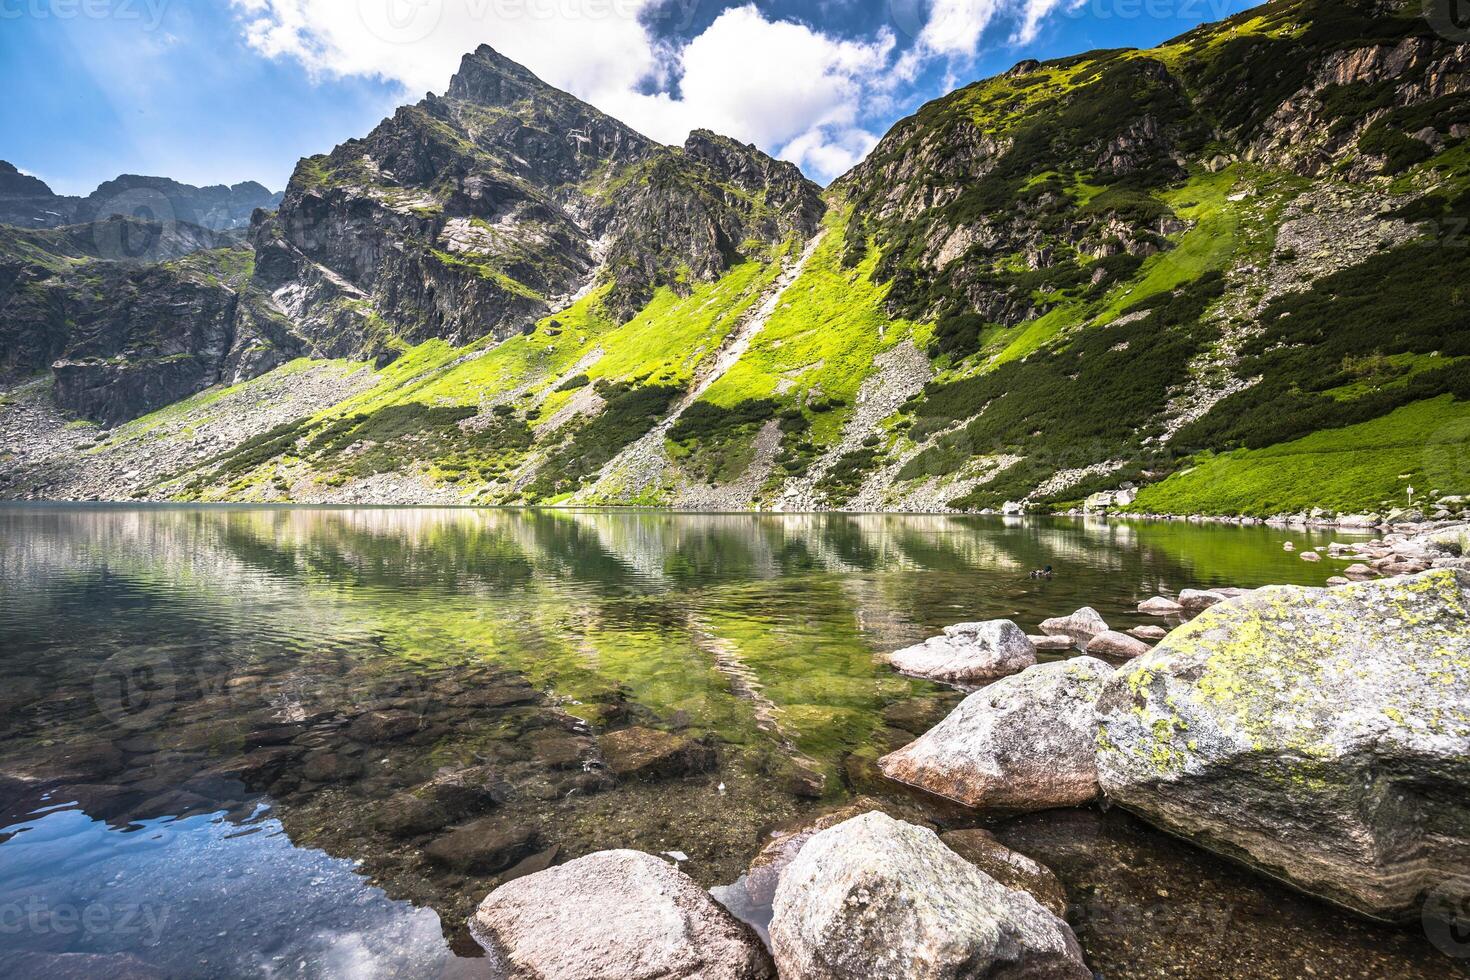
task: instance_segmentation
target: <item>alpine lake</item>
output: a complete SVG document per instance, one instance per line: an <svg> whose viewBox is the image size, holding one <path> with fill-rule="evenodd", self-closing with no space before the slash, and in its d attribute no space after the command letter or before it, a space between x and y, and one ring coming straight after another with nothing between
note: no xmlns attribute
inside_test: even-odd
<svg viewBox="0 0 1470 980"><path fill-rule="evenodd" d="M1053 811L994 822L883 780L875 761L939 721L964 692L894 674L878 657L958 622L1008 617L1032 633L1041 620L1092 605L1117 629L1154 622L1134 611L1140 600L1190 587L1322 584L1338 567L1285 552L1349 538L1351 533L1203 524L937 516L705 514L619 511L43 505L0 507L0 974L130 977L487 977L491 970L464 925L474 906L504 878L595 851L627 847L664 855L707 888L735 883L770 829L863 794L940 828L987 826L1007 845L1053 868L1070 895L1069 920L1100 977L1438 978L1465 974L1470 945L1422 928L1378 926L1306 897L1159 832L1117 808ZM453 827L417 826L401 807L416 786L465 771L494 784L494 801L479 813L503 848L464 856L442 841ZM633 726L684 735L713 755L712 769L617 780L601 761L599 736ZM1027 572L1049 564L1056 578L1034 581Z"/></svg>

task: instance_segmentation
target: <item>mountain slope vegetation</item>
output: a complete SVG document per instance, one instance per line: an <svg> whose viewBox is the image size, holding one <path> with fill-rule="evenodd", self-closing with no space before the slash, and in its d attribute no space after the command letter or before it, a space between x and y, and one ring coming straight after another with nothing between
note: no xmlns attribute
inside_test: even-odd
<svg viewBox="0 0 1470 980"><path fill-rule="evenodd" d="M1312 509L1365 510L1402 504L1407 484L1442 497L1470 492L1470 471L1456 442L1470 399L1470 46L1437 36L1412 2L1277 0L1148 50L1099 51L1016 68L950 93L897 124L861 164L824 191L755 149L701 130L682 147L660 147L485 47L467 57L447 94L401 110L370 135L300 163L278 211L258 215L250 235L255 262L243 291L283 326L280 360L228 379L237 385L303 385L294 418L239 425L193 446L177 405L161 427L144 418L88 436L83 463L73 438L3 471L0 493L106 493L129 460L126 493L160 499L667 505L692 508L1067 509L1100 492L1140 488L1136 509L1255 514ZM61 375L18 380L10 396L16 417L47 417L41 403L64 391ZM312 363L351 373L350 398ZM168 443L159 465L135 465L149 443Z"/></svg>

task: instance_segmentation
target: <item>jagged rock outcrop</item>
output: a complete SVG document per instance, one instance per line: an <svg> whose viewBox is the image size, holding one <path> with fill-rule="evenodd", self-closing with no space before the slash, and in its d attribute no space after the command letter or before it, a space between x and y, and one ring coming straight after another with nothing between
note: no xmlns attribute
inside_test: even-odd
<svg viewBox="0 0 1470 980"><path fill-rule="evenodd" d="M1425 894L1470 869L1470 589L1470 573L1445 568L1411 577L1325 589L1270 587L1212 606L1110 679L1097 704L1099 778L1108 798L1166 829L1318 896L1378 918L1414 918Z"/></svg>
<svg viewBox="0 0 1470 980"><path fill-rule="evenodd" d="M253 255L247 247L219 247L219 235L194 225L164 225L115 217L53 230L0 229L0 369L25 375L49 368L55 377L54 396L58 406L109 426L172 403L219 382L255 376L302 353L302 345L283 315L248 285Z"/></svg>

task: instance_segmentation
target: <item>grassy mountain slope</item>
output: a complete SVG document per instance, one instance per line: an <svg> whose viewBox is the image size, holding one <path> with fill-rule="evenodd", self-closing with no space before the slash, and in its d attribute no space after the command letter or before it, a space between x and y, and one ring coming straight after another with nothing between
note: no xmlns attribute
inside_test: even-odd
<svg viewBox="0 0 1470 980"><path fill-rule="evenodd" d="M864 162L825 192L826 216L763 157L706 133L680 148L652 148L608 129L596 165L560 144L542 146L534 182L504 151L548 125L498 86L532 84L483 53L470 59L448 98L403 111L367 140L301 165L282 214L328 206L332 231L313 258L265 225L256 247L290 251L297 296L316 296L307 327L352 306L336 281L356 259L362 216L377 214L368 240L420 247L422 233L459 235L445 210L463 206L463 184L443 182L463 156L508 181L512 239L545 226L526 217L569 187L593 202L594 224L616 241L598 260L589 251L557 281L580 295L523 330L456 326L424 332L388 266L354 280L397 357L352 394L224 449L186 454L172 472L128 488L141 495L178 498L652 504L707 508L1065 509L1098 492L1142 486L1136 509L1255 514L1312 508L1371 510L1402 502L1404 477L1443 496L1470 491L1470 469L1454 446L1470 399L1470 232L1470 48L1436 37L1411 3L1278 0L1146 51L1102 51L1016 69L958 90L899 122ZM333 176L398 153L427 165L417 189ZM549 292L514 267L489 264L494 295ZM374 344L351 332L350 354L373 355ZM544 110L570 118L586 111L574 101ZM435 315L455 320L481 300L447 307ZM681 261L693 239L718 243ZM435 262L471 262L463 248Z"/></svg>

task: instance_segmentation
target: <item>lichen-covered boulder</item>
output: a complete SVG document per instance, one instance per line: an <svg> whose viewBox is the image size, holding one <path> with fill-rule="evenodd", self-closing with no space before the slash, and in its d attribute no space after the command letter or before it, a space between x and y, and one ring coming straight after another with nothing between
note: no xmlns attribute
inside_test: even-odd
<svg viewBox="0 0 1470 980"><path fill-rule="evenodd" d="M1078 657L1065 661L1042 664L997 682L967 697L944 721L917 740L880 760L881 771L890 778L978 809L1014 813L1085 804L1098 796L1095 748L1097 733L1095 704L1114 668L1094 657Z"/></svg>
<svg viewBox="0 0 1470 980"><path fill-rule="evenodd" d="M887 662L899 671L912 675L955 684L980 684L1019 672L1036 663L1036 649L1023 631L1011 621L993 620L984 622L959 624L945 628L943 635L929 638L921 644L896 651L887 655Z"/></svg>
<svg viewBox="0 0 1470 980"><path fill-rule="evenodd" d="M1025 977L1091 980L1071 928L1027 893L1005 887L943 844L935 833L874 812L847 821L813 836L780 879L770 931L772 947L782 980L957 980L982 977Z"/></svg>
<svg viewBox="0 0 1470 980"><path fill-rule="evenodd" d="M1376 918L1412 918L1424 894L1452 876L1470 874L1470 573L1438 570L1405 579L1361 583L1330 589L1272 587L1214 606L1115 675L1098 701L1098 774L1107 797L1160 826L1328 900Z"/></svg>
<svg viewBox="0 0 1470 980"><path fill-rule="evenodd" d="M495 975L520 980L772 980L776 975L768 954L752 931L733 917L693 880L663 860L639 851L617 850L600 852L502 884L484 900L470 920L471 932L491 957Z"/></svg>

